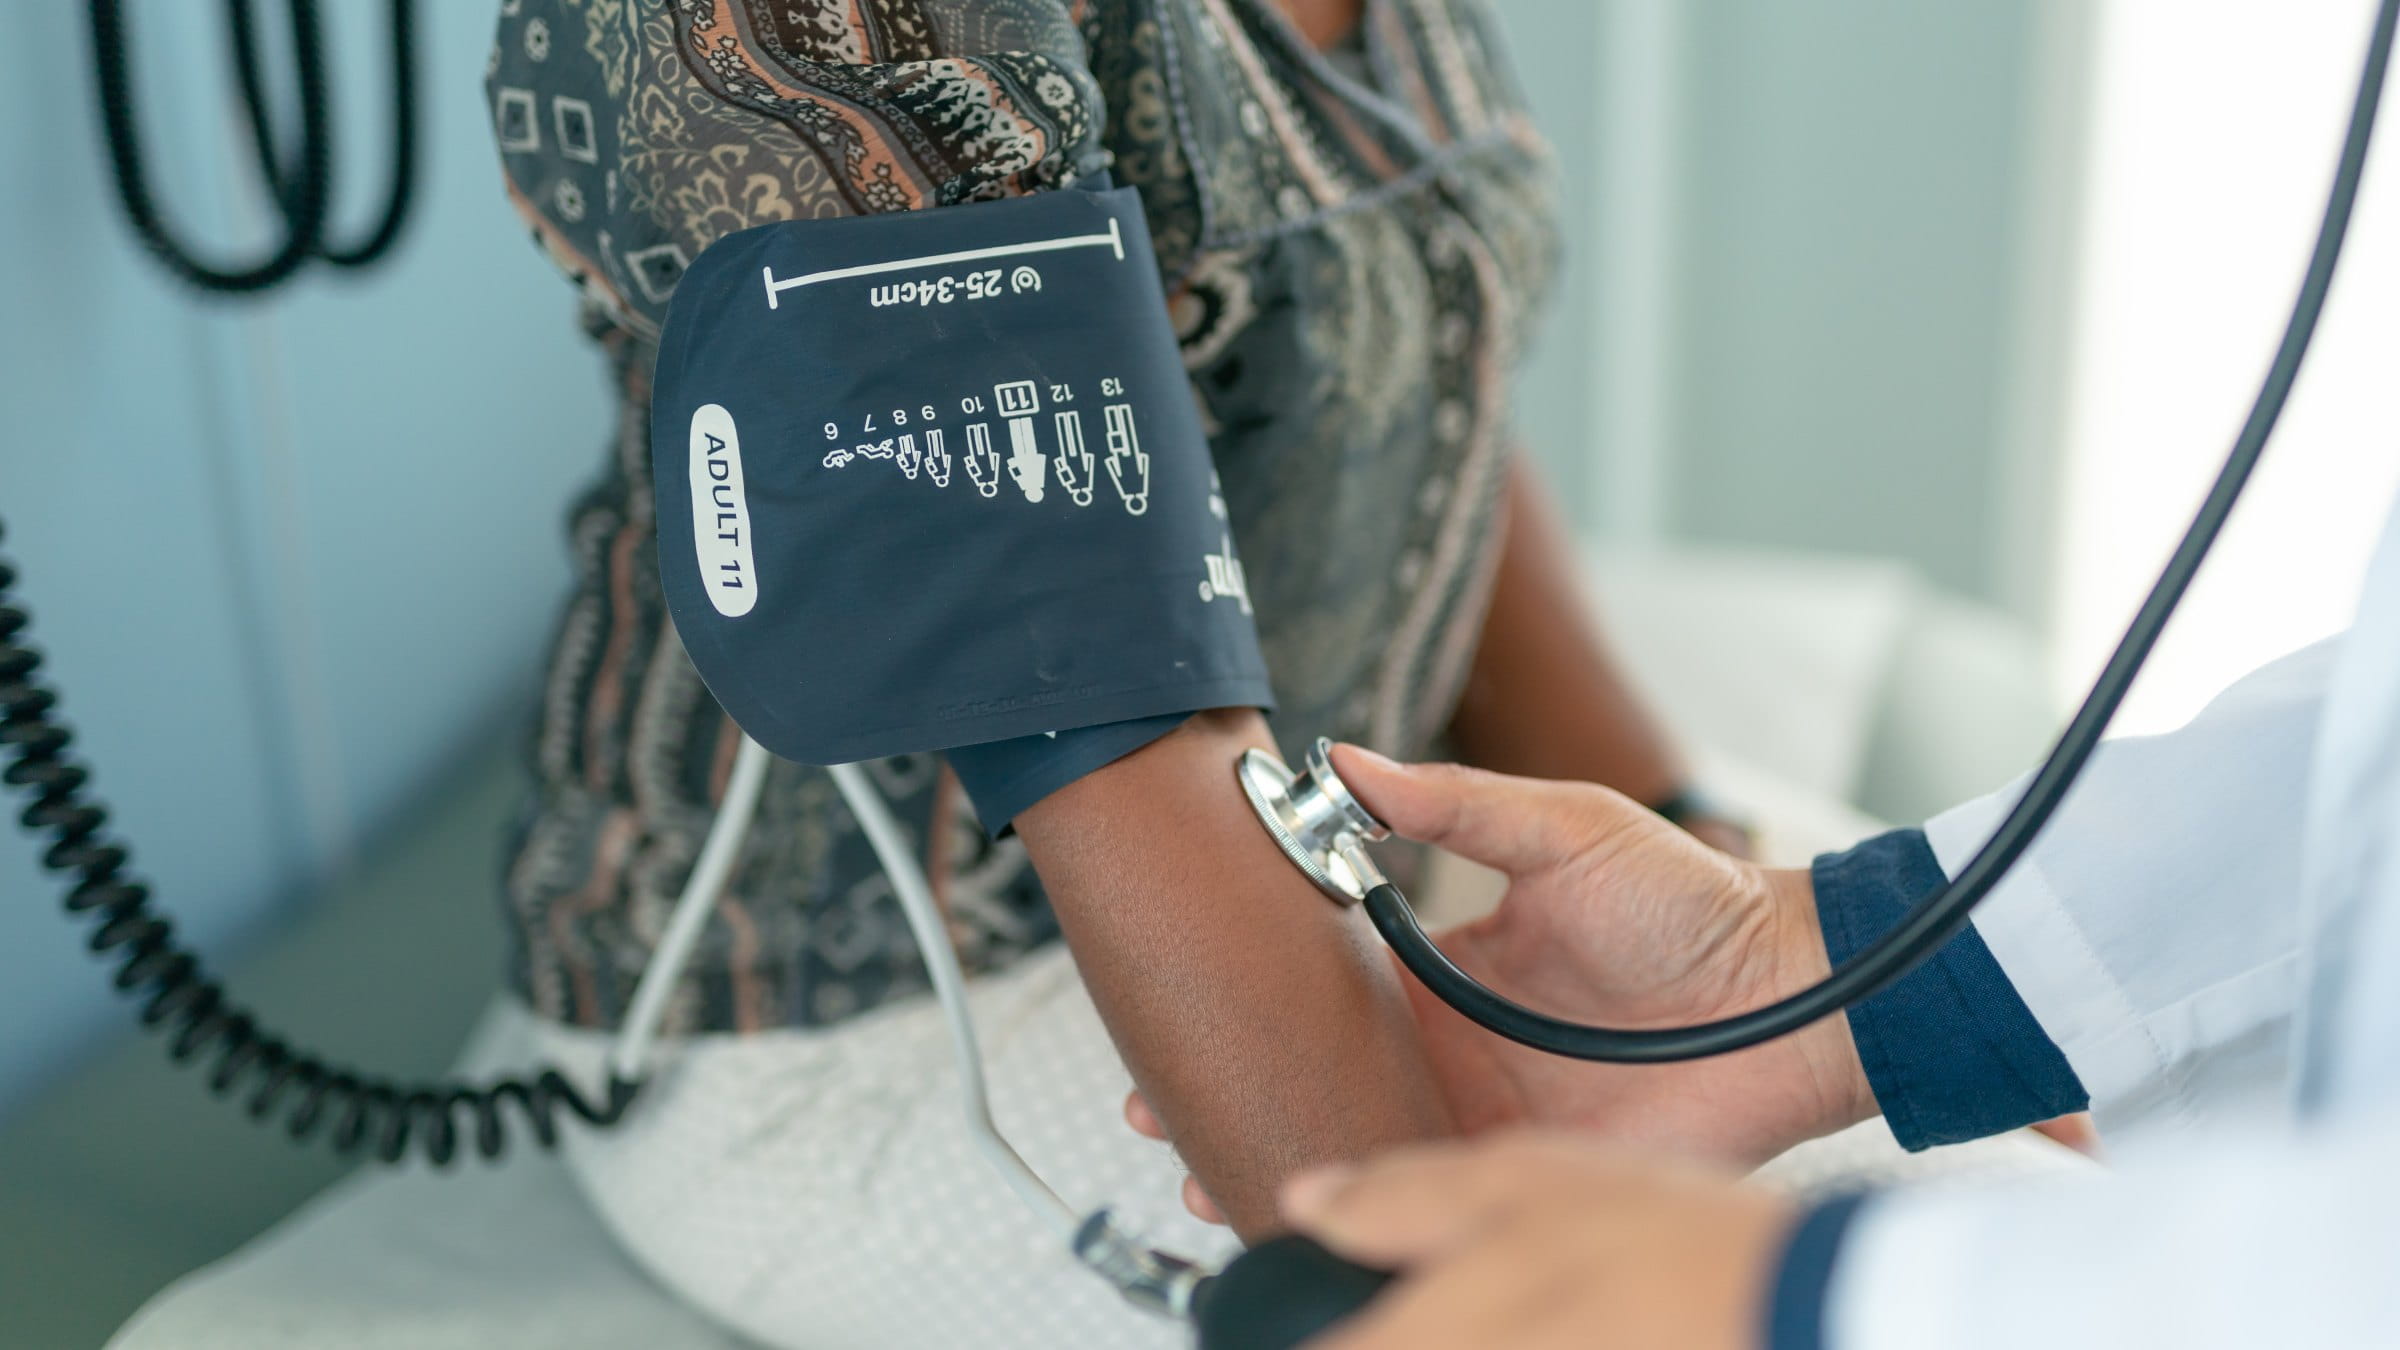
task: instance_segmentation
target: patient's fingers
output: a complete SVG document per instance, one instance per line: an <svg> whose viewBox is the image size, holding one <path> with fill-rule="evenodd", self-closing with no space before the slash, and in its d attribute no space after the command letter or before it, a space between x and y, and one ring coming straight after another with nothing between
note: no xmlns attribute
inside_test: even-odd
<svg viewBox="0 0 2400 1350"><path fill-rule="evenodd" d="M1188 1211L1205 1222L1221 1225L1227 1224L1226 1218L1196 1179L1187 1175L1182 1186L1182 1199Z"/></svg>
<svg viewBox="0 0 2400 1350"><path fill-rule="evenodd" d="M1124 1116L1127 1123L1137 1133L1154 1140L1167 1141L1165 1127L1137 1090L1128 1094L1124 1104ZM1185 1206L1193 1215L1207 1222L1218 1224L1227 1223L1226 1218L1196 1179L1187 1175L1182 1184L1182 1199Z"/></svg>
<svg viewBox="0 0 2400 1350"><path fill-rule="evenodd" d="M1128 1094L1124 1106L1124 1116L1127 1123L1135 1132L1151 1139L1163 1141L1167 1139L1165 1128L1137 1090Z"/></svg>

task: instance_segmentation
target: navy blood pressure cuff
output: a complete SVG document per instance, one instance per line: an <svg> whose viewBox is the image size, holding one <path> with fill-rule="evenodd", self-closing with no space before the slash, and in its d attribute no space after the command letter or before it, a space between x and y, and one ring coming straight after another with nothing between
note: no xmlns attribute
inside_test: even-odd
<svg viewBox="0 0 2400 1350"><path fill-rule="evenodd" d="M1271 705L1244 579L1165 307L1136 193L1059 190L1011 200L897 214L777 224L730 234L705 251L679 281L661 340L652 409L659 561L666 599L683 642L713 693L744 730L781 757L821 764L973 744L1209 707Z"/></svg>

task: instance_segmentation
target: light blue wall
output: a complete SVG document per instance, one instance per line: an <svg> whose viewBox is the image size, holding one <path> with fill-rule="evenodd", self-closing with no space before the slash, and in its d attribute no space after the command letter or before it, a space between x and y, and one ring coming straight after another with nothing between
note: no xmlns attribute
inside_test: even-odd
<svg viewBox="0 0 2400 1350"><path fill-rule="evenodd" d="M2027 298L2067 284L2063 269L2042 270L2039 233L2071 206L2072 134L2045 140L2038 128L2080 115L2080 7L2057 0L1936 5L1903 0L1494 0L1543 130L1559 152L1568 268L1547 326L1519 378L1518 422L1586 531L1637 525L1640 537L1883 555L1906 560L1943 585L1980 598L2012 601L2026 518L2047 508L2012 497L2030 472L2013 440L2051 372L2026 359L2064 337L2026 332ZM1649 449L1612 443L1618 394L1656 401ZM1655 256L1626 246L1622 232L1635 213L1654 213ZM1646 184L1621 161L1635 149L1663 157L1667 182ZM1626 97L1627 62L1641 63L1660 106ZM1657 50L1613 50L1629 31L1648 32ZM1653 500L1611 500L1630 481L1651 489ZM1618 457L1648 453L1655 466L1626 472ZM1627 304L1637 290L1651 294L1654 313ZM1633 391L1618 376L1652 380Z"/></svg>
<svg viewBox="0 0 2400 1350"><path fill-rule="evenodd" d="M2029 154L2030 98L2056 95L2036 66L2036 4L1925 4L1917 0L1710 0L1687 10L1682 202L1687 206L1681 264L1673 526L1688 537L1900 556L1961 593L1998 600L2005 590L2008 399L2019 396L2012 348L2035 172L2052 171Z"/></svg>
<svg viewBox="0 0 2400 1350"><path fill-rule="evenodd" d="M0 58L0 399L0 520L85 755L182 932L212 956L229 953L471 742L515 724L565 575L561 523L568 492L603 453L607 406L596 361L575 333L572 300L505 205L481 113L487 6L425 5L427 177L414 227L390 266L367 278L319 273L265 307L197 302L136 251L104 178L79 5L26 6ZM0 1114L92 1041L128 1022L21 836L0 832ZM234 161L215 5L141 5L138 77L164 194L194 234L229 240L252 217ZM381 41L365 7L329 6L346 108L341 183L354 220L382 174Z"/></svg>
<svg viewBox="0 0 2400 1350"><path fill-rule="evenodd" d="M1556 159L1556 207L1562 224L1559 270L1516 381L1515 428L1523 445L1541 464L1551 486L1571 502L1585 499L1597 486L1591 461L1600 450L1590 391L1598 339L1597 315L1579 299L1592 294L1600 126L1593 72L1601 53L1602 6L1590 0L1495 0L1501 33L1533 118Z"/></svg>

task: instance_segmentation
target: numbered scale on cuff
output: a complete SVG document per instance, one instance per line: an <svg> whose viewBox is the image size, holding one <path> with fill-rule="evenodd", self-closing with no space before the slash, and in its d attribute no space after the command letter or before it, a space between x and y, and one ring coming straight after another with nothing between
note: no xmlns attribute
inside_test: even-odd
<svg viewBox="0 0 2400 1350"><path fill-rule="evenodd" d="M652 417L662 585L680 633L711 688L745 730L780 755L818 764L966 744L1209 706L1269 704L1245 581L1171 329L1136 194L1071 190L931 211L767 226L720 239L680 280L662 340Z"/></svg>

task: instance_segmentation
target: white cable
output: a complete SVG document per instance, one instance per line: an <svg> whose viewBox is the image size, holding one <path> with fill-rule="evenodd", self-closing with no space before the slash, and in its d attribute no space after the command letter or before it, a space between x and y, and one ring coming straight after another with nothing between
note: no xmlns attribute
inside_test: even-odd
<svg viewBox="0 0 2400 1350"><path fill-rule="evenodd" d="M966 982L938 904L902 829L859 765L846 763L828 770L886 872L922 957L953 1042L970 1136L1022 1201L1069 1240L1075 1257L1139 1307L1172 1316L1188 1316L1192 1296L1205 1272L1194 1263L1151 1248L1109 1221L1105 1210L1085 1220L1048 1186L1004 1137L992 1116L983 1060L967 999ZM670 998L731 872L755 815L771 754L744 735L719 810L665 932L642 975L622 1031L611 1053L612 1074L625 1082L640 1082Z"/></svg>
<svg viewBox="0 0 2400 1350"><path fill-rule="evenodd" d="M982 1058L966 998L965 981L937 904L921 868L884 801L857 765L838 765L829 770L885 870L922 955L953 1040L971 1135L1017 1193L1035 1210L1071 1234L1081 1218L1039 1178L999 1132L991 1114ZM746 735L738 750L719 811L667 927L638 984L629 1013L611 1055L611 1073L627 1081L638 1081L646 1068L669 999L688 962L745 840L772 755Z"/></svg>
<svg viewBox="0 0 2400 1350"><path fill-rule="evenodd" d="M956 1053L968 1126L976 1142L1029 1207L1054 1222L1062 1233L1072 1235L1082 1219L1032 1169L1000 1133L991 1114L983 1062L966 997L965 979L939 908L923 872L900 827L859 764L834 765L828 770L861 826L890 881L922 955L936 996L947 1020Z"/></svg>
<svg viewBox="0 0 2400 1350"><path fill-rule="evenodd" d="M771 754L745 735L735 758L717 815L662 937L640 979L626 1020L611 1053L611 1073L626 1082L640 1081L668 1003L736 861L756 811Z"/></svg>
<svg viewBox="0 0 2400 1350"><path fill-rule="evenodd" d="M969 1129L977 1144L1029 1206L1071 1234L1081 1217L1047 1186L999 1132L991 1114L983 1061L966 998L965 981L938 905L899 824L859 765L834 765L829 771L878 857L922 955L955 1048ZM611 1055L611 1072L628 1082L641 1079L669 999L684 970L736 860L753 818L771 754L746 735L740 745L718 813L665 931L638 984L628 1016Z"/></svg>

